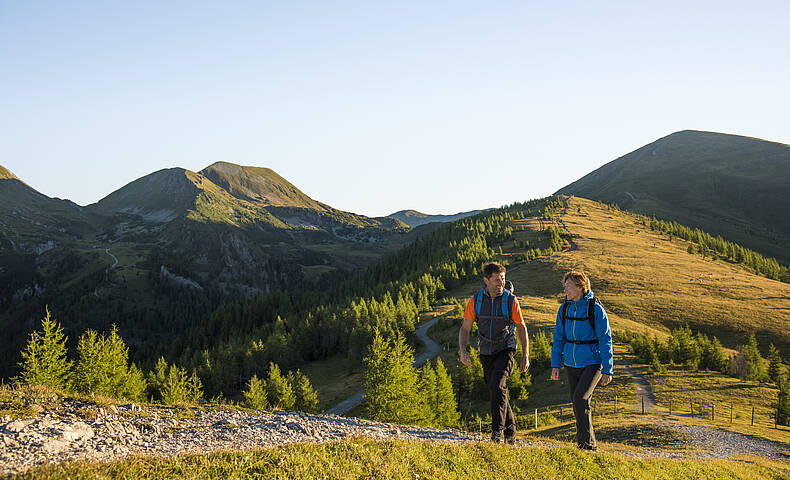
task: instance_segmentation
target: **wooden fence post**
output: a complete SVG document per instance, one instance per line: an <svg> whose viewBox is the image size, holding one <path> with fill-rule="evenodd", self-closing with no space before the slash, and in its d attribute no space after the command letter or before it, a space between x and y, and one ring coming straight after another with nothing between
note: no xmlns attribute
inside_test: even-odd
<svg viewBox="0 0 790 480"><path fill-rule="evenodd" d="M692 417L694 413L693 406L693 399L691 399L690 402L690 411Z"/></svg>
<svg viewBox="0 0 790 480"><path fill-rule="evenodd" d="M534 426L536 430L538 427L538 412L537 408L535 408L534 413Z"/></svg>
<svg viewBox="0 0 790 480"><path fill-rule="evenodd" d="M751 420L751 426L755 425L754 424L754 421L755 409L753 405L752 409Z"/></svg>
<svg viewBox="0 0 790 480"><path fill-rule="evenodd" d="M732 425L733 421L733 405L734 404L730 403L730 422Z"/></svg>
<svg viewBox="0 0 790 480"><path fill-rule="evenodd" d="M714 421L715 419L715 403L711 403L711 421Z"/></svg>
<svg viewBox="0 0 790 480"><path fill-rule="evenodd" d="M644 396L642 396L641 399L641 405L642 415L646 414L645 413Z"/></svg>
<svg viewBox="0 0 790 480"><path fill-rule="evenodd" d="M670 396L669 401L669 415L673 414L672 413L672 400Z"/></svg>

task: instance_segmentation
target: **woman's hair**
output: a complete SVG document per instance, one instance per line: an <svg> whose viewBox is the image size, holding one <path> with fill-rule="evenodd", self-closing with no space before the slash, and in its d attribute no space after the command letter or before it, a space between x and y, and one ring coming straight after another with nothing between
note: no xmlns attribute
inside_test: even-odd
<svg viewBox="0 0 790 480"><path fill-rule="evenodd" d="M586 274L582 271L569 271L564 275L563 280L563 285L570 279L571 281L583 290L586 295L590 291L591 287L590 281Z"/></svg>

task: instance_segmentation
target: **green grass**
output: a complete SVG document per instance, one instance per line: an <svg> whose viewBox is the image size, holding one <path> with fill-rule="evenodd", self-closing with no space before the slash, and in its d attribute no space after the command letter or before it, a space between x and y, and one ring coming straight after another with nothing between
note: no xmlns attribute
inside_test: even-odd
<svg viewBox="0 0 790 480"><path fill-rule="evenodd" d="M670 367L665 373L649 373L646 365L635 365L634 370L642 374L652 387L657 406L668 413L671 399L673 413L688 415L693 405L697 420L684 418L683 421L716 426L737 432L785 443L790 447L790 428L782 425L775 429L774 416L778 389L772 385L738 379L716 372L690 372L677 367ZM754 425L752 425L752 406L755 412ZM711 420L712 409L714 418Z"/></svg>
<svg viewBox="0 0 790 480"><path fill-rule="evenodd" d="M78 462L41 468L20 477L35 479L129 478L160 479L172 478L205 479L228 478L323 479L485 479L500 478L525 479L535 478L614 479L661 479L694 478L724 479L785 478L790 474L790 464L764 459L750 459L745 461L705 460L635 459L605 452L592 454L566 447L544 448L520 448L482 443L458 445L423 442L373 441L357 437L350 440L320 444L298 444L262 450L183 455L169 458L138 457L105 464Z"/></svg>
<svg viewBox="0 0 790 480"><path fill-rule="evenodd" d="M364 377L361 365L353 365L344 354L338 354L324 360L305 364L299 368L310 380L319 397L319 409L323 411L346 399L363 386Z"/></svg>
<svg viewBox="0 0 790 480"><path fill-rule="evenodd" d="M634 417L626 419L609 417L605 418L595 418L594 425L598 446L606 451L611 451L626 446L648 448L655 450L676 452L683 451L695 451L691 448L689 437L680 431L672 429L671 426L649 417ZM576 429L575 424L571 416L571 420L557 424L547 426L528 432L526 438L544 438L566 442L573 442Z"/></svg>

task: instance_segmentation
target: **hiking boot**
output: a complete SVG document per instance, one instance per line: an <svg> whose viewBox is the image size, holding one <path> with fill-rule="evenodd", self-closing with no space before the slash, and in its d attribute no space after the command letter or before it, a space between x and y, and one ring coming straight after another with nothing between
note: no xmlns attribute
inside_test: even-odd
<svg viewBox="0 0 790 480"><path fill-rule="evenodd" d="M509 435L505 435L504 438L504 443L510 445L514 445L515 443L515 436L513 435L507 436Z"/></svg>
<svg viewBox="0 0 790 480"><path fill-rule="evenodd" d="M594 445L580 444L578 444L577 447L582 450L593 451L593 452L598 450L598 447Z"/></svg>
<svg viewBox="0 0 790 480"><path fill-rule="evenodd" d="M502 438L502 434L498 432L494 432L496 433L492 433L490 440L493 443L502 443L503 439Z"/></svg>

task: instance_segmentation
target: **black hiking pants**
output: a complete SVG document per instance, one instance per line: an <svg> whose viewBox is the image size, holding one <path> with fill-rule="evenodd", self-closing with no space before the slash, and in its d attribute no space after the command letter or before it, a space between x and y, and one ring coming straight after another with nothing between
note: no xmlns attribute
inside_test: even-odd
<svg viewBox="0 0 790 480"><path fill-rule="evenodd" d="M592 412L590 407L590 403L593 392L598 383L601 378L601 365L591 365L579 368L566 366L567 375L576 423L576 433L575 442L581 447L596 447L596 441L592 421Z"/></svg>
<svg viewBox="0 0 790 480"><path fill-rule="evenodd" d="M504 432L505 437L515 436L516 426L513 413L509 403L507 381L513 370L515 362L515 349L506 349L491 355L480 355L479 357L483 368L484 378L488 386L490 394L492 426L492 436L499 436Z"/></svg>

